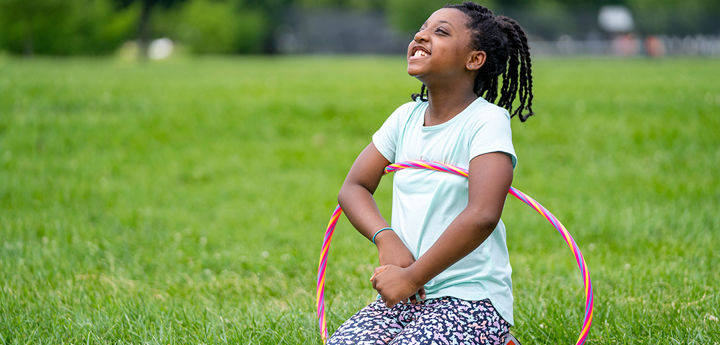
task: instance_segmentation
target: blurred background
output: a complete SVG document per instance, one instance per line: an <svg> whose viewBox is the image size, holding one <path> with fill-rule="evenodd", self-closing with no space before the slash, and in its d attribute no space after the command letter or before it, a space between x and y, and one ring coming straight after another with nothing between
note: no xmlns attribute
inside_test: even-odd
<svg viewBox="0 0 720 345"><path fill-rule="evenodd" d="M160 59L177 54L402 54L413 33L432 11L442 6L447 1L425 0L172 0L0 0L0 52L15 55L118 55L129 60L139 56ZM634 56L693 55L720 56L720 0L659 1L643 0L505 0L490 0L481 2L496 12L516 19L528 31L534 55L613 55Z"/></svg>

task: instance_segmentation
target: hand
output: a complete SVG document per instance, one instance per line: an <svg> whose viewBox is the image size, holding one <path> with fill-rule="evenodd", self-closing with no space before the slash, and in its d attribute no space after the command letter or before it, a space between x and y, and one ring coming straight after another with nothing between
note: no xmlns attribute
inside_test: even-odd
<svg viewBox="0 0 720 345"><path fill-rule="evenodd" d="M378 239L379 262L381 267L386 267L379 271L380 267L376 268L371 280L379 273L385 270L388 265L397 266L403 268L409 267L413 263L415 262L415 258L410 251L399 238L395 233L388 232L387 236ZM425 291L423 286L417 292L421 299L425 299ZM419 302L415 293L407 301L414 304Z"/></svg>
<svg viewBox="0 0 720 345"><path fill-rule="evenodd" d="M416 260L410 251L396 235L392 234L392 237L383 238L382 242L378 241L378 254L380 266L392 265L404 268L409 266Z"/></svg>
<svg viewBox="0 0 720 345"><path fill-rule="evenodd" d="M421 299L425 299L425 293L422 285L415 282L409 268L404 268L392 265L384 265L376 268L373 275L370 279L373 283L373 288L378 291L382 299L385 303L386 307L391 308L401 301L413 299L416 292L419 292Z"/></svg>

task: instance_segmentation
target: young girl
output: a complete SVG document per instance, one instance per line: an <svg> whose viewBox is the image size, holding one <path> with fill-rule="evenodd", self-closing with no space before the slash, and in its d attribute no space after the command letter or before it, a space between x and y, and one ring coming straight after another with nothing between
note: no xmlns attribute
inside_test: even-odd
<svg viewBox="0 0 720 345"><path fill-rule="evenodd" d="M522 122L532 115L531 68L526 35L518 23L470 1L459 5L448 5L432 14L415 35L408 48L408 73L423 82L420 94L413 95L414 102L400 106L373 136L372 141L354 162L339 194L339 202L352 224L378 247L380 267L376 268L370 281L381 297L346 321L328 341L332 344L502 344L513 321L513 302L510 267L504 226L500 219L517 160L511 140L510 118L518 114ZM409 160L439 162L469 169L469 178L433 171L407 169L394 173L392 227L382 217L372 196L388 164ZM519 107L513 113L511 104L519 94Z"/></svg>

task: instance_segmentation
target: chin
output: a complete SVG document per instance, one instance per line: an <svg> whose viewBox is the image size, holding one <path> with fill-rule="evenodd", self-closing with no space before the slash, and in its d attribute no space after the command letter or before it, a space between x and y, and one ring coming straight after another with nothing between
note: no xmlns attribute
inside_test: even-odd
<svg viewBox="0 0 720 345"><path fill-rule="evenodd" d="M421 72L416 68L409 66L408 65L407 72L410 76L417 77L421 75Z"/></svg>

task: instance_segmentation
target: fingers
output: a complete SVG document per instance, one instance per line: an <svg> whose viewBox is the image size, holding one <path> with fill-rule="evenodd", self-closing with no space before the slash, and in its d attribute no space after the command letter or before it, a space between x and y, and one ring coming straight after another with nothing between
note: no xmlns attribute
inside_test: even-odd
<svg viewBox="0 0 720 345"><path fill-rule="evenodd" d="M424 287L408 299L409 302L413 304L417 304L422 302L422 301L426 299L426 294L424 288Z"/></svg>
<svg viewBox="0 0 720 345"><path fill-rule="evenodd" d="M377 290L377 283L375 280L376 277L381 273L388 269L388 266L382 266L375 268L374 272L370 280L372 283L372 285L373 289Z"/></svg>
<svg viewBox="0 0 720 345"><path fill-rule="evenodd" d="M387 270L388 266L378 266L380 267L376 267L373 274L370 279L370 281L374 281L375 277L379 274Z"/></svg>
<svg viewBox="0 0 720 345"><path fill-rule="evenodd" d="M414 293L402 292L407 290L410 287L404 279L400 278L404 269L393 265L385 265L376 267L370 279L373 289L377 290L386 306L390 309L399 303L416 304L421 302L425 297L425 290L421 289ZM389 276L381 275L385 271L393 272Z"/></svg>
<svg viewBox="0 0 720 345"><path fill-rule="evenodd" d="M383 297L383 302L384 302L387 308L391 308L395 306L396 304L400 303L407 304L411 304L409 303L417 304L410 301L412 297L404 300L398 301L394 301L388 300L386 301Z"/></svg>
<svg viewBox="0 0 720 345"><path fill-rule="evenodd" d="M408 299L409 303L416 304L418 304L425 300L425 296L424 292L421 292L419 291L413 295Z"/></svg>

